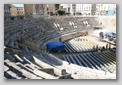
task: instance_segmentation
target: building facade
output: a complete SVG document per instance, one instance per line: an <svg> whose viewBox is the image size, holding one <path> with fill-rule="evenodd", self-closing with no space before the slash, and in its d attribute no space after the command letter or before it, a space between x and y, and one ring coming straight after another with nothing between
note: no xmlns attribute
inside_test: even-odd
<svg viewBox="0 0 122 85"><path fill-rule="evenodd" d="M26 18L28 16L33 16L36 11L34 8L34 5L32 4L24 4L24 9Z"/></svg>
<svg viewBox="0 0 122 85"><path fill-rule="evenodd" d="M71 12L71 4L61 4L61 9L67 12Z"/></svg>
<svg viewBox="0 0 122 85"><path fill-rule="evenodd" d="M52 15L56 14L57 10L61 9L61 8L60 4L47 4L47 13L48 15Z"/></svg>
<svg viewBox="0 0 122 85"><path fill-rule="evenodd" d="M61 9L61 8L60 4L24 4L25 16L39 17L42 15L52 15L56 14L57 10Z"/></svg>
<svg viewBox="0 0 122 85"><path fill-rule="evenodd" d="M24 16L25 12L24 14L24 7L16 7L17 12L17 16Z"/></svg>
<svg viewBox="0 0 122 85"><path fill-rule="evenodd" d="M70 12L72 16L73 15L104 15L113 14L111 13L107 13L110 12L114 12L116 15L116 4L61 4L61 9L67 12Z"/></svg>
<svg viewBox="0 0 122 85"><path fill-rule="evenodd" d="M96 13L96 4L92 4L91 13L91 15L95 15Z"/></svg>
<svg viewBox="0 0 122 85"><path fill-rule="evenodd" d="M79 13L81 13L81 15L91 15L92 4L77 4L76 7L76 14Z"/></svg>
<svg viewBox="0 0 122 85"><path fill-rule="evenodd" d="M111 11L113 11L116 15L116 4L96 4L96 15L108 15L108 12Z"/></svg>
<svg viewBox="0 0 122 85"><path fill-rule="evenodd" d="M10 10L11 14L11 18L13 21L16 17L16 20L18 17L18 20L21 16L21 18L24 17L24 7L17 7L12 4L11 5Z"/></svg>
<svg viewBox="0 0 122 85"><path fill-rule="evenodd" d="M24 4L25 16L38 17L41 15L46 15L47 13L47 5L45 4Z"/></svg>
<svg viewBox="0 0 122 85"><path fill-rule="evenodd" d="M47 13L47 4L36 4L35 6L37 16L38 15L46 15Z"/></svg>
<svg viewBox="0 0 122 85"><path fill-rule="evenodd" d="M17 15L17 10L15 6L11 4L10 10L11 14L11 17L16 17Z"/></svg>
<svg viewBox="0 0 122 85"><path fill-rule="evenodd" d="M10 4L4 4L4 20L9 20L11 17L10 6L11 8Z"/></svg>
<svg viewBox="0 0 122 85"><path fill-rule="evenodd" d="M92 4L61 4L61 8L67 12L70 12L72 16L73 15L91 15Z"/></svg>

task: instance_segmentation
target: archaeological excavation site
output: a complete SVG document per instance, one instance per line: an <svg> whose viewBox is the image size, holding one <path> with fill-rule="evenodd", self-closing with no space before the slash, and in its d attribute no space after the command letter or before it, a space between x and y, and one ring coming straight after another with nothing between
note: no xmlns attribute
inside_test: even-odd
<svg viewBox="0 0 122 85"><path fill-rule="evenodd" d="M70 16L42 16L44 17L34 18L29 18L10 20L5 20L4 23L4 79L116 79L116 24L116 17L114 16L96 16L90 17Z"/></svg>
<svg viewBox="0 0 122 85"><path fill-rule="evenodd" d="M116 18L112 17L68 17L64 16L56 17L51 16L47 17L43 17L32 19L13 20L5 21L4 24L4 78L7 79L116 79Z"/></svg>

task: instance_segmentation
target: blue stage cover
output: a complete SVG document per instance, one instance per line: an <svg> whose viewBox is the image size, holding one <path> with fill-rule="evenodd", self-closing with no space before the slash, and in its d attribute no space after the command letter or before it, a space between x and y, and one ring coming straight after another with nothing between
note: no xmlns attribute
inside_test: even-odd
<svg viewBox="0 0 122 85"><path fill-rule="evenodd" d="M55 51L64 51L65 45L61 42L51 42L47 43L47 48L50 52Z"/></svg>

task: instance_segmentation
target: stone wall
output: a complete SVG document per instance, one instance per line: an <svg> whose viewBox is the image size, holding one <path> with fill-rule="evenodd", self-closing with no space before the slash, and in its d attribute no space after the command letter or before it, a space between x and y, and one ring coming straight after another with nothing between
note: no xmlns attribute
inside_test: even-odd
<svg viewBox="0 0 122 85"><path fill-rule="evenodd" d="M60 41L64 42L65 41L73 38L79 36L86 36L87 35L87 31L82 31L84 32L76 32L64 35L61 36Z"/></svg>
<svg viewBox="0 0 122 85"><path fill-rule="evenodd" d="M34 49L39 50L41 49L39 44L32 42L28 41L24 41L24 45L28 46L29 47Z"/></svg>

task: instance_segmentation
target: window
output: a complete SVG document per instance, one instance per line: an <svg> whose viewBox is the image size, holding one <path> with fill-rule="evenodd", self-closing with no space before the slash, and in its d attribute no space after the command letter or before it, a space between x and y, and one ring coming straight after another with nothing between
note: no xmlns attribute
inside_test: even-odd
<svg viewBox="0 0 122 85"><path fill-rule="evenodd" d="M106 10L106 7L104 7L104 10Z"/></svg>
<svg viewBox="0 0 122 85"><path fill-rule="evenodd" d="M76 6L74 3L72 6Z"/></svg>
<svg viewBox="0 0 122 85"><path fill-rule="evenodd" d="M68 12L70 12L70 8L68 8Z"/></svg>

